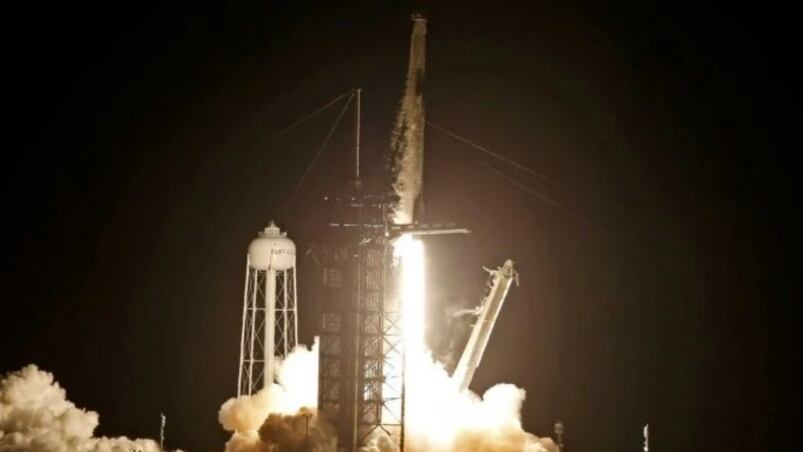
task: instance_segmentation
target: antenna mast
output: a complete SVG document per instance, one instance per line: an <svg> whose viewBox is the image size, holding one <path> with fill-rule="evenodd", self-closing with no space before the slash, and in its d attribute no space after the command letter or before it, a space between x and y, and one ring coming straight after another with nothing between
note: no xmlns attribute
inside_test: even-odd
<svg viewBox="0 0 803 452"><path fill-rule="evenodd" d="M361 87L356 90L355 128L355 164L354 171L356 184L359 184L360 178L360 152L361 130Z"/></svg>

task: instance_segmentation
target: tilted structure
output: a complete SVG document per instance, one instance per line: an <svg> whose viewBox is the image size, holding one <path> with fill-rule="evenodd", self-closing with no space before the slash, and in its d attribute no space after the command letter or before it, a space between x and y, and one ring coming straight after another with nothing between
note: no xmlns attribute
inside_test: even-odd
<svg viewBox="0 0 803 452"><path fill-rule="evenodd" d="M461 391L468 389L475 372L480 363L494 327L495 323L511 285L518 277L513 267L513 262L508 259L503 266L495 270L486 269L491 275L488 292L480 306L478 317L462 355L453 374L453 379Z"/></svg>

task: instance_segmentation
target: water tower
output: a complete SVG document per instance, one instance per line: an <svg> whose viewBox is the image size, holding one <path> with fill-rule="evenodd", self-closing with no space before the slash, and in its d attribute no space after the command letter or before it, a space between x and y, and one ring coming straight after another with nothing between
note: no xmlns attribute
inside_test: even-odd
<svg viewBox="0 0 803 452"><path fill-rule="evenodd" d="M274 381L275 360L285 358L297 344L296 256L295 243L271 221L268 226L253 239L248 248L244 294L238 387L238 395L253 394Z"/></svg>

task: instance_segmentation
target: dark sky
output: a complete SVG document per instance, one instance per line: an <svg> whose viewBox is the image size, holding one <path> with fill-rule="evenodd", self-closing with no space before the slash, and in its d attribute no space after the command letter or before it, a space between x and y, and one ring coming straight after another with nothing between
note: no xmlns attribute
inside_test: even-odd
<svg viewBox="0 0 803 452"><path fill-rule="evenodd" d="M424 9L429 19L426 101L427 118L559 181L561 189L494 162L434 130L427 131L425 185L428 219L462 222L475 232L468 237L435 239L428 244L434 327L430 339L443 353L455 328L442 315L449 308L478 301L486 277L480 266L496 266L509 257L517 261L522 285L511 292L473 387L481 391L497 382L513 382L528 390L523 425L536 434L550 433L553 420L563 418L571 451L639 450L641 424L651 423L654 450L769 450L782 439L769 426L780 411L778 381L790 370L794 344L788 307L794 292L784 285L785 251L792 248L794 211L793 168L779 139L792 80L780 63L791 56L791 19L778 9L639 1L601 8L594 2L438 2ZM364 148L368 171L382 162L404 80L413 4L245 1L222 4L147 2L131 4L42 2L5 9L3 33L5 135L3 294L0 373L34 362L55 373L73 402L101 413L100 434L157 437L160 411L167 413L169 445L194 450L221 449L226 437L216 422L218 405L235 392L245 246L270 217L289 229L302 250L315 238L306 232L327 218L303 207L333 186L348 164L349 127L342 127L290 207L285 202L335 117L334 109L265 147L251 146L347 89L364 87ZM310 261L300 260L301 338L308 343L316 330L318 300L304 298L314 273ZM580 212L593 227L564 214L486 170L479 162L494 164L525 185Z"/></svg>

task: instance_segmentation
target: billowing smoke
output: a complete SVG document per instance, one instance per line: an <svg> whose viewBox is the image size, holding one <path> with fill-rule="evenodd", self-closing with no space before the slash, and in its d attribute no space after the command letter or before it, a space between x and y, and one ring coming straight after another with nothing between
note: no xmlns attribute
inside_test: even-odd
<svg viewBox="0 0 803 452"><path fill-rule="evenodd" d="M408 378L405 447L405 452L558 452L558 446L549 438L539 438L523 430L520 420L520 410L525 397L525 391L511 384L498 384L488 390L480 397L469 391L458 392L457 386L441 365L424 354L413 358L419 361L415 364L416 372ZM398 447L385 436L376 436L362 452L399 452Z"/></svg>
<svg viewBox="0 0 803 452"><path fill-rule="evenodd" d="M335 452L335 438L331 427L317 415L318 367L318 343L317 338L310 350L302 345L298 346L282 361L276 366L276 382L252 395L246 395L230 399L221 406L218 417L224 429L234 433L226 445L226 452Z"/></svg>
<svg viewBox="0 0 803 452"><path fill-rule="evenodd" d="M440 363L434 360L428 350L424 349L414 355L408 354L409 370L407 383L406 452L557 452L557 446L549 438L539 438L523 430L520 419L521 406L525 398L525 391L511 384L499 384L491 388L481 397L469 391L461 391ZM234 433L226 445L226 452L288 451L327 452L335 450L334 430L316 414L318 362L317 341L310 351L301 345L277 367L277 383L250 396L233 398L224 403L219 412L219 419L224 428ZM397 447L388 438L377 436L363 452L398 452Z"/></svg>
<svg viewBox="0 0 803 452"><path fill-rule="evenodd" d="M335 452L336 440L331 426L318 416L314 409L301 408L295 415L285 415L274 413L269 414L258 429L234 432L231 438L226 445L226 452Z"/></svg>
<svg viewBox="0 0 803 452"><path fill-rule="evenodd" d="M470 391L459 391L458 386L439 362L433 360L428 350L417 356L407 356L408 362L412 360L410 368L415 370L407 375L406 450L414 452L436 451L441 452L556 452L557 448L550 438L541 439L525 431L521 424L521 410L526 391L511 384L497 384L486 391L481 397Z"/></svg>
<svg viewBox="0 0 803 452"><path fill-rule="evenodd" d="M394 243L394 254L402 264L401 280L405 347L405 452L557 452L557 446L549 439L541 439L525 431L521 423L521 410L526 391L511 384L499 384L489 389L481 397L467 390L460 390L460 386L447 372L442 364L434 359L424 339L424 316L426 297L424 290L424 256L421 242L409 236L404 236ZM227 444L226 452L285 451L332 451L335 439L330 430L311 408L316 406L317 392L318 359L317 344L310 350L299 347L278 367L277 383L253 395L229 400L221 408L219 418L223 427L235 433ZM372 438L362 452L398 452L397 445L387 437L377 436Z"/></svg>
<svg viewBox="0 0 803 452"><path fill-rule="evenodd" d="M423 242L409 235L404 235L394 242L394 256L399 259L401 269L400 292L403 314L405 357L405 450L449 452L476 451L498 452L515 451L548 451L552 441L542 441L523 430L520 420L520 412L526 391L509 384L495 385L481 397L469 391L461 389L462 377L457 380L448 375L442 364L434 359L425 338L426 308L425 274L426 264Z"/></svg>
<svg viewBox="0 0 803 452"><path fill-rule="evenodd" d="M55 382L53 374L40 370L36 365L29 365L18 371L6 374L0 382L0 451L53 452L156 452L160 450L158 443L148 439L140 439L93 437L93 433L98 424L99 417L96 412L78 408L66 398L66 391Z"/></svg>
<svg viewBox="0 0 803 452"><path fill-rule="evenodd" d="M297 346L284 360L278 363L275 370L278 383L274 383L252 395L246 395L230 399L221 406L219 413L219 421L226 431L256 431L271 413L290 415L297 413L302 407L317 407L318 369L318 343L317 339L310 350L302 345Z"/></svg>

